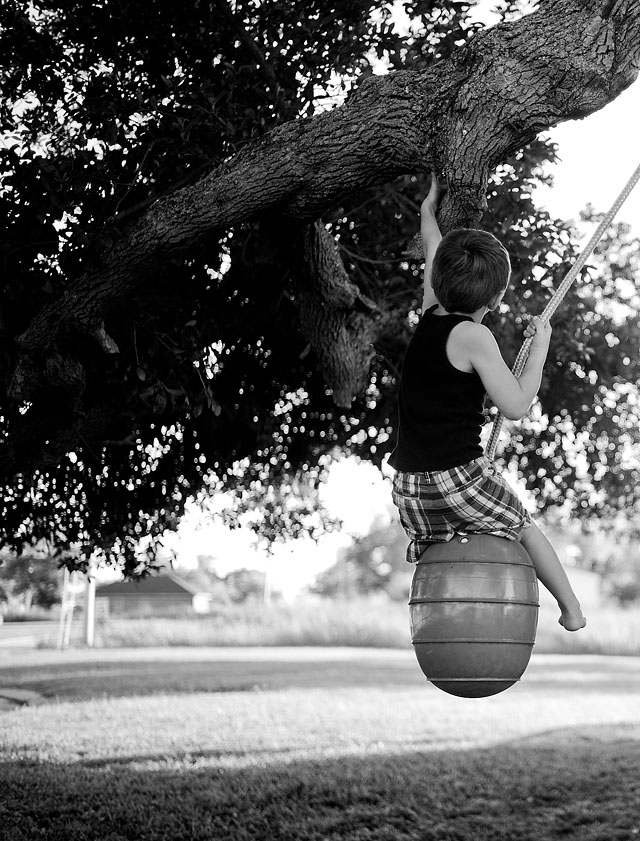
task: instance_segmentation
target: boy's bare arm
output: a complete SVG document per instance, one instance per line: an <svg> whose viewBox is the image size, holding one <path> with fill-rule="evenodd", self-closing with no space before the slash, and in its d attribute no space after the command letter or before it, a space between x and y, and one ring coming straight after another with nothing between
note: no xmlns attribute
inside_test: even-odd
<svg viewBox="0 0 640 841"><path fill-rule="evenodd" d="M423 313L430 307L438 303L431 285L431 271L435 252L442 238L436 218L436 213L440 200L441 192L436 173L432 171L430 191L421 206L421 236L425 261L424 266L424 290L422 308Z"/></svg>
<svg viewBox="0 0 640 841"><path fill-rule="evenodd" d="M452 333L452 337L470 364L480 377L489 396L504 416L514 421L521 419L527 412L540 387L543 366L547 355L551 332L550 324L543 324L539 318L534 318L528 332L533 338L528 359L520 377L516 378L506 364L491 332L483 325L468 322L457 326Z"/></svg>

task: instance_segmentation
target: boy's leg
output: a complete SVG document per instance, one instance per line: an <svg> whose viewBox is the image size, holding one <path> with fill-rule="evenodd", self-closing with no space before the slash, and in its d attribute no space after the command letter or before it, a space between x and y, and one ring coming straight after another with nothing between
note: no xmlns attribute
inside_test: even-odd
<svg viewBox="0 0 640 841"><path fill-rule="evenodd" d="M530 556L535 568L538 578L557 600L561 611L560 624L570 631L580 630L586 623L577 598L573 591L565 571L551 543L535 524L531 523L522 529L520 540Z"/></svg>

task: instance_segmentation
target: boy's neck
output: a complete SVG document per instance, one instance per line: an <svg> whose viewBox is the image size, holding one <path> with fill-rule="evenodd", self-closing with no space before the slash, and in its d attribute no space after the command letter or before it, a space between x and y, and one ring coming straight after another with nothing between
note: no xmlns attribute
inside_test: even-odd
<svg viewBox="0 0 640 841"><path fill-rule="evenodd" d="M471 318L476 323L481 323L484 317L489 310L489 307L484 306L472 313L457 311L446 311L439 303L434 312L434 314L439 316L450 315L462 315Z"/></svg>

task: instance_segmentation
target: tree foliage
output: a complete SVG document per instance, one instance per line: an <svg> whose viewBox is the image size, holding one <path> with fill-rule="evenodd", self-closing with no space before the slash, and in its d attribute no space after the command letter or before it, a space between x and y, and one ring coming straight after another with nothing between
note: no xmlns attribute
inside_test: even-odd
<svg viewBox="0 0 640 841"><path fill-rule="evenodd" d="M639 299L636 285L640 264L640 243L626 223L615 223L604 237L581 278L566 299L554 320L554 333L564 335L565 341L552 347L541 394L541 411L520 425L510 449L530 487L546 505L560 505L567 501L571 509L580 516L610 517L621 511L633 519L637 510L638 448L639 442L639 361L637 351L640 335ZM582 217L594 229L602 216L589 207Z"/></svg>
<svg viewBox="0 0 640 841"><path fill-rule="evenodd" d="M150 16L145 2L89 4L60 0L56 3L8 4L1 10L2 231L3 280L0 309L3 508L0 539L16 548L44 537L64 548L80 543L85 556L97 546L132 573L139 565L138 544L174 527L188 497L205 486L240 487L236 515L270 500L264 531L270 536L314 515L304 503L293 517L288 499L302 474L311 485L319 482L324 462L336 448L380 463L393 444L397 374L419 305L420 265L410 248L431 164L398 167L396 176L380 183L376 176L318 211L317 242L338 243L334 273L340 276L350 330L365 332L365 381L356 399L339 399L328 384L321 346L306 322L298 227L290 212L248 213L226 229L193 235L187 246L168 251L127 290L114 294L100 319L81 282L119 255L141 220L151 219L169 243L177 230L178 199L210 172L276 144L274 128L313 126L312 115L336 110L346 94L362 99L378 82L379 61L400 75L472 60L478 28L468 23L468 2L418 0L401 4L411 24L405 31L394 24L390 5L369 0L285 3L272 0L165 2ZM505 456L518 459L541 503L554 502L573 491L578 508L597 496L599 505L627 505L633 494L622 457L636 441L634 392L622 384L637 381L637 356L626 351L637 341L637 316L630 309L615 329L620 345L610 344L614 317L606 308L616 293L617 275L602 265L571 292L558 315L550 366L541 394L543 421L521 427ZM494 162L482 224L505 240L515 266L509 294L510 315L497 315L491 323L508 359L515 355L525 311L538 311L574 253L569 228L536 208L531 196L554 147L529 129L529 142ZM628 237L620 258L625 278L637 267L637 247ZM196 226L202 210L196 201L179 215L182 227ZM255 195L270 190L266 167ZM113 290L121 281L115 273L107 278ZM573 448L575 464L560 456Z"/></svg>

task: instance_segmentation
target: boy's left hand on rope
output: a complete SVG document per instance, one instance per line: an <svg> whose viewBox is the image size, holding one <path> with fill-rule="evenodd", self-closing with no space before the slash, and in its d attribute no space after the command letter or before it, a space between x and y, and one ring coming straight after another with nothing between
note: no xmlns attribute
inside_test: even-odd
<svg viewBox="0 0 640 841"><path fill-rule="evenodd" d="M537 316L532 316L524 331L525 338L533 338L533 343L540 346L548 347L552 331L551 324L547 321L543 321L541 317Z"/></svg>

